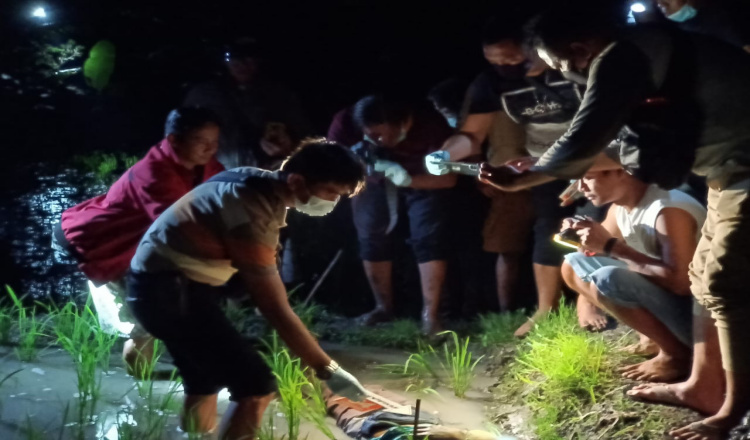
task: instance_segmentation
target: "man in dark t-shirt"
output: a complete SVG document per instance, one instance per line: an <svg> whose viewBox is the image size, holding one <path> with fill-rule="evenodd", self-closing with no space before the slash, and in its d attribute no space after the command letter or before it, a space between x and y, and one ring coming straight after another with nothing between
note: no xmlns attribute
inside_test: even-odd
<svg viewBox="0 0 750 440"><path fill-rule="evenodd" d="M717 38L750 52L750 33L747 28L740 25L741 20L733 16L731 12L720 5L710 4L702 5L698 8L694 7L689 0L657 0L657 5L666 18L672 21L681 29L685 31L698 33Z"/></svg>
<svg viewBox="0 0 750 440"><path fill-rule="evenodd" d="M390 98L374 95L363 98L349 111L339 112L329 131L329 139L344 142L353 142L355 129L359 134L354 149L364 158L369 170L366 188L352 200L353 215L365 271L376 301L376 308L362 317L361 322L366 325L391 320L394 314L392 279L393 250L391 233L398 220L399 205L404 204L409 220L410 236L409 241L419 265L423 299L422 325L424 334L433 335L441 330L437 315L440 296L446 274L446 226L445 191L455 185L456 176L434 176L425 172L423 161L425 155L438 149L451 133L449 126L437 112L426 106L410 105Z"/></svg>

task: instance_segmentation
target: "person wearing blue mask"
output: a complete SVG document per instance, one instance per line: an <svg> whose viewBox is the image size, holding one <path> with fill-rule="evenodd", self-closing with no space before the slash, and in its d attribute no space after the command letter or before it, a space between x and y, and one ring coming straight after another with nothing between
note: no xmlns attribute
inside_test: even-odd
<svg viewBox="0 0 750 440"><path fill-rule="evenodd" d="M740 21L735 18L736 14L713 2L705 4L696 4L692 1L686 0L657 0L656 4L667 19L675 23L682 30L699 33L715 37L742 48L750 53L750 32L738 24Z"/></svg>
<svg viewBox="0 0 750 440"><path fill-rule="evenodd" d="M216 412L218 391L226 387L232 396L218 439L255 439L265 409L273 397L276 386L272 372L251 344L241 335L223 312L220 299L227 293L226 284L232 278L237 278L260 312L290 349L336 394L357 400L364 398L364 390L356 378L344 370L326 354L290 306L285 288L277 269L276 256L280 229L284 227L287 209L294 209L311 216L322 216L330 213L340 199L357 193L364 184L364 170L358 158L348 148L322 140L305 141L281 166L280 172L248 167L235 168L218 174L183 197L159 216L140 241L127 276L127 301L134 315L148 332L163 342L173 358L183 382L185 394L181 421L182 429L192 433L213 433L217 428Z"/></svg>
<svg viewBox="0 0 750 440"><path fill-rule="evenodd" d="M351 110L351 120L358 130L361 141L354 147L367 163L369 172L366 188L352 200L353 218L358 237L364 269L377 304L372 311L362 316L360 322L365 325L392 320L395 312L392 278L394 251L394 229L399 220L399 208L403 207L408 217L410 234L409 241L419 267L423 301L422 314L422 332L427 335L434 335L442 329L438 317L438 309L446 275L446 259L448 254L446 221L447 217L446 195L456 182L456 176L434 176L424 171L423 156L437 150L450 135L451 130L439 114L425 104L404 102L396 97L385 95L370 95L359 100Z"/></svg>

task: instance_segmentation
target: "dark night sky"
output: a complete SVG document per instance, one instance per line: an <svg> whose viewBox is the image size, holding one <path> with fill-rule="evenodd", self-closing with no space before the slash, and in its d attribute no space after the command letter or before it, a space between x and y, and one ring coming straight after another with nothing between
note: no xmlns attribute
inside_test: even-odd
<svg viewBox="0 0 750 440"><path fill-rule="evenodd" d="M395 86L414 96L422 96L432 85L448 77L471 78L485 66L479 42L482 25L490 15L514 13L518 9L531 12L542 9L546 0L505 1L501 0L461 0L444 1L410 0L244 1L213 0L192 8L185 2L115 0L101 1L81 0L5 1L3 7L0 49L11 51L51 33L58 41L71 37L88 48L100 39L110 39L117 48L116 66L109 90L93 104L87 103L81 107L99 109L99 133L71 134L60 142L71 144L101 144L108 133L119 138L118 148L129 148L155 136L168 109L178 104L188 84L209 77L221 69L222 44L238 36L254 36L264 44L272 55L267 68L298 92L317 127L323 132L332 113L366 93L385 86ZM30 13L39 4L49 11L52 24L42 29L30 19ZM58 102L56 112L65 114L59 128L67 130L81 122L75 118L80 111L73 108L62 110ZM11 112L17 114L19 105L4 100L0 107L13 105ZM5 57L11 63L23 63L29 60ZM87 122L85 129L98 125ZM606 0L615 4L626 0Z"/></svg>

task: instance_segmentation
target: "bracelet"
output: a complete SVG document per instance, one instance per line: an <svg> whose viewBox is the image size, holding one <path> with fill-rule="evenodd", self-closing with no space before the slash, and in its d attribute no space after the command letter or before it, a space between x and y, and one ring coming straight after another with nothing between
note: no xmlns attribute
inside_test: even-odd
<svg viewBox="0 0 750 440"><path fill-rule="evenodd" d="M340 368L337 362L331 359L331 362L321 370L316 372L316 378L323 380L327 380L331 378L334 372Z"/></svg>
<svg viewBox="0 0 750 440"><path fill-rule="evenodd" d="M603 248L603 252L606 256L610 256L613 249L618 239L615 237L610 237L612 238L608 239Z"/></svg>

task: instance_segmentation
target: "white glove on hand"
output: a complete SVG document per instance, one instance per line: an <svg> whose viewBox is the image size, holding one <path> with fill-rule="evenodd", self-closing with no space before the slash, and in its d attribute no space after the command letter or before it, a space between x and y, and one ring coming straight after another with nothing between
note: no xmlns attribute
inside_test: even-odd
<svg viewBox="0 0 750 440"><path fill-rule="evenodd" d="M374 165L374 171L383 172L384 176L397 186L402 187L407 187L412 183L412 179L408 172L399 164L393 161L381 160L377 160Z"/></svg>
<svg viewBox="0 0 750 440"><path fill-rule="evenodd" d="M354 401L363 401L367 396L366 390L354 376L339 366L331 374L330 379L326 380L326 383L329 388L334 394L342 396Z"/></svg>
<svg viewBox="0 0 750 440"><path fill-rule="evenodd" d="M425 167L430 174L441 176L449 173L449 168L442 163L450 160L450 154L448 151L440 150L425 156Z"/></svg>

